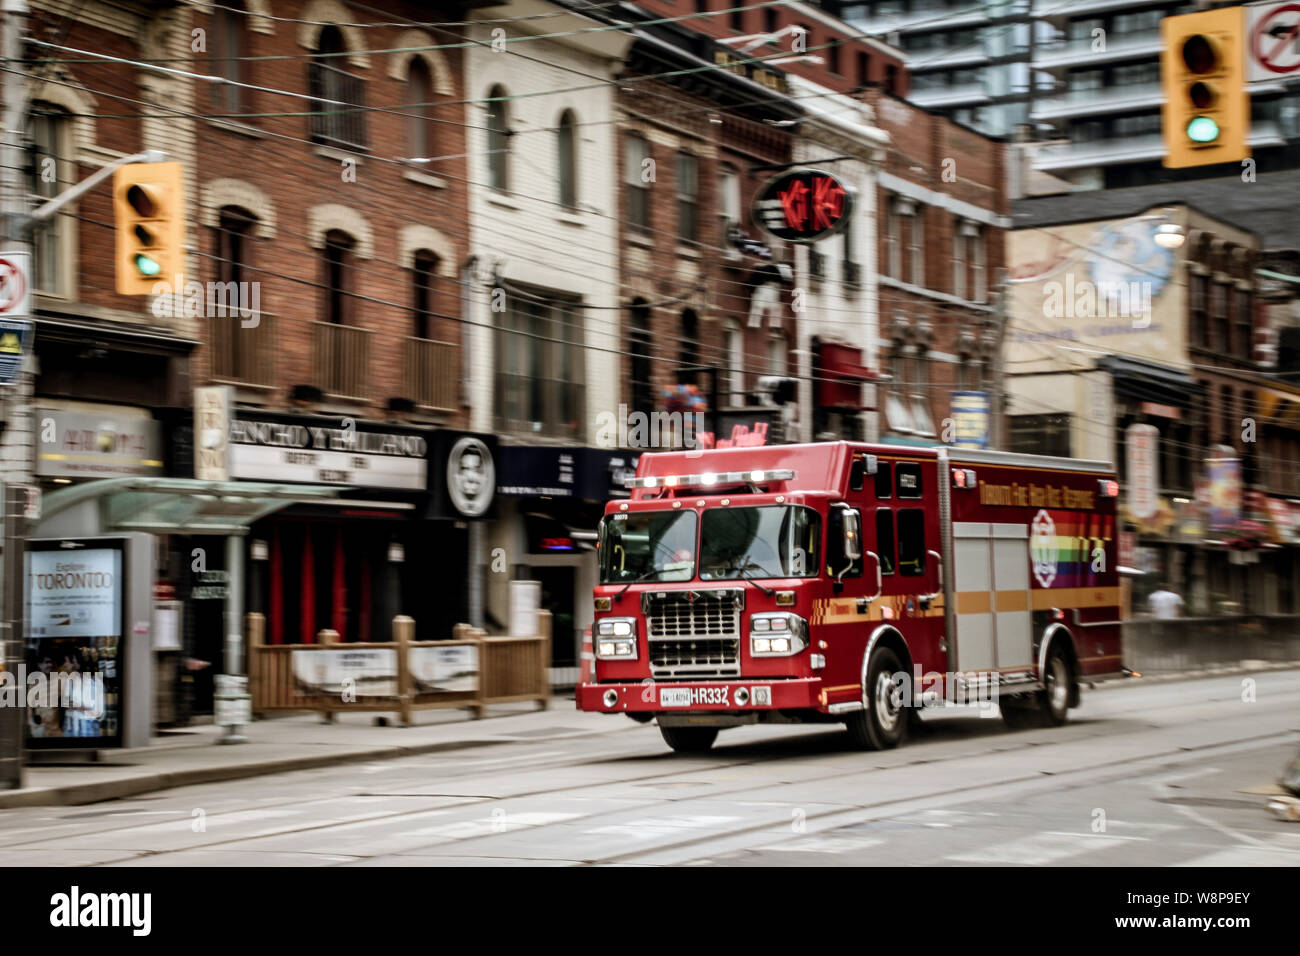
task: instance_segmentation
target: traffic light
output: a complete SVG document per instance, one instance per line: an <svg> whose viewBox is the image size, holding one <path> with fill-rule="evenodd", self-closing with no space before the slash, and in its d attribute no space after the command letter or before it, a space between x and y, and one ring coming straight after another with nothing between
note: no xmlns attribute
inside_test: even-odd
<svg viewBox="0 0 1300 956"><path fill-rule="evenodd" d="M116 234L115 253L116 288L119 294L136 295L152 293L159 282L167 282L174 287L184 270L184 237L185 217L183 164L176 162L128 164L114 171L113 192Z"/></svg>
<svg viewBox="0 0 1300 956"><path fill-rule="evenodd" d="M1237 6L1165 18L1161 25L1162 40L1161 69L1164 97L1162 120L1165 148L1164 167L1179 168L1237 161L1250 157L1249 136L1250 107L1245 78L1244 8Z"/></svg>

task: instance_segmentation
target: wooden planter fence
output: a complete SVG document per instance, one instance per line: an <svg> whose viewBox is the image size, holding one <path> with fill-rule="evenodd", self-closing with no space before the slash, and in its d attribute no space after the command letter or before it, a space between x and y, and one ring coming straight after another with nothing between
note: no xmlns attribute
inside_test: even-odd
<svg viewBox="0 0 1300 956"><path fill-rule="evenodd" d="M336 631L320 630L317 644L265 644L265 616L253 612L245 616L249 643L249 682L254 714L280 710L317 710L329 722L337 712L395 712L405 726L410 724L413 711L442 708L466 708L478 719L489 704L534 700L545 710L549 703L548 667L551 655L551 614L540 611L538 637L488 636L483 630L463 624L454 627L452 640L414 641L415 620L406 616L394 617L392 642L339 643Z"/></svg>

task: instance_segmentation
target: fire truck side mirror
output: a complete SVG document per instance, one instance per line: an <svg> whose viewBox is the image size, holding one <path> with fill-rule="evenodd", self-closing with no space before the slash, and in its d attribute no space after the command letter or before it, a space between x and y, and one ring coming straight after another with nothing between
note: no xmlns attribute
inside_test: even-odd
<svg viewBox="0 0 1300 956"><path fill-rule="evenodd" d="M861 541L861 517L859 511L851 509L846 509L843 516L843 545L844 555L850 562L858 560L862 556Z"/></svg>

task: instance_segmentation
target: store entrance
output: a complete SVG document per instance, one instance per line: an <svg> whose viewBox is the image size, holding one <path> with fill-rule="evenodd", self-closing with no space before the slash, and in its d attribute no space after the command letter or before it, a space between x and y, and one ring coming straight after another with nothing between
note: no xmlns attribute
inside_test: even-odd
<svg viewBox="0 0 1300 956"><path fill-rule="evenodd" d="M552 666L556 668L577 668L578 641L575 632L575 568L563 566L535 567L531 569L532 576L541 583L541 607L552 612Z"/></svg>

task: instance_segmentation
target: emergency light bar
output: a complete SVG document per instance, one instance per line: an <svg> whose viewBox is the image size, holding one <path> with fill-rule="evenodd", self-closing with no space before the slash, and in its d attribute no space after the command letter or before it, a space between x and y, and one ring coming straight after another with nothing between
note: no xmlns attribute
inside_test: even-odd
<svg viewBox="0 0 1300 956"><path fill-rule="evenodd" d="M625 487L629 489L680 488L692 488L709 487L717 485L760 484L776 481L789 481L796 477L795 471L788 469L755 469L743 471L640 477L625 480Z"/></svg>

